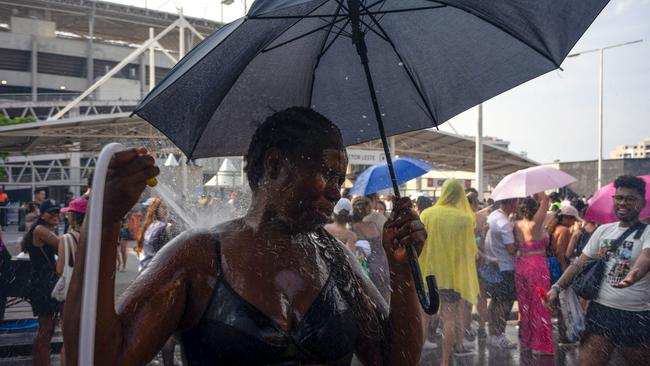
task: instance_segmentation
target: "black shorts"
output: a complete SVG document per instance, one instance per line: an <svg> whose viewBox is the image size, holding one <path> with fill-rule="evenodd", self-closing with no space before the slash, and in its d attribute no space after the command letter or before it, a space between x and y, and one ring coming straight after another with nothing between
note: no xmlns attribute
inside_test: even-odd
<svg viewBox="0 0 650 366"><path fill-rule="evenodd" d="M52 274L45 272L37 272L32 274L29 285L30 286L29 293L29 301L31 305L34 316L53 316L60 312L60 302L50 296L56 282L53 280Z"/></svg>
<svg viewBox="0 0 650 366"><path fill-rule="evenodd" d="M448 289L439 289L439 294L441 303L442 302L451 303L455 303L460 301L461 297L460 293L455 291L456 290Z"/></svg>
<svg viewBox="0 0 650 366"><path fill-rule="evenodd" d="M632 347L642 345L650 345L650 311L642 311L638 312L621 310L602 305L593 300L589 305L585 319L587 333L593 335L599 335L608 338L615 346Z"/></svg>
<svg viewBox="0 0 650 366"><path fill-rule="evenodd" d="M516 300L516 293L514 275L514 271L501 271L502 281L494 283L486 281L485 291L488 297L490 297L493 301L504 302L504 303L514 301Z"/></svg>

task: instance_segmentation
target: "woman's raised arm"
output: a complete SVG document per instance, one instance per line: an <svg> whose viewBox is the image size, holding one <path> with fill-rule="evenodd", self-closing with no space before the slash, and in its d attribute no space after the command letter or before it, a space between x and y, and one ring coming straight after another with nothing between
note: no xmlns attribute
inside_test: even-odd
<svg viewBox="0 0 650 366"><path fill-rule="evenodd" d="M549 199L545 192L541 192L536 195L539 197L539 206L536 212L533 217L533 220L537 226L541 227L543 225L549 206Z"/></svg>
<svg viewBox="0 0 650 366"><path fill-rule="evenodd" d="M207 291L208 281L202 281L185 269L214 266L214 254L213 245L204 245L209 239L207 234L184 234L177 238L158 254L147 270L134 281L124 294L116 311L115 300L115 265L116 255L115 244L118 238L121 218L135 203L144 189L145 180L156 175L159 171L153 164L153 158L145 154L146 150L132 150L117 153L111 163L106 184L101 242L95 345L95 365L144 365L155 355L174 331L193 325L201 316L199 291ZM85 272L86 242L87 230L85 222L78 246L75 267L66 301L63 330L68 365L77 365L83 276Z"/></svg>

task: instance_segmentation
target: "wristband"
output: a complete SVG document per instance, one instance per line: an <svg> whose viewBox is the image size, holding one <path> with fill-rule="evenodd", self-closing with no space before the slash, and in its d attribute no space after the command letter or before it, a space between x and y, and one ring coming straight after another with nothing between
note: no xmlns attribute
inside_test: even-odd
<svg viewBox="0 0 650 366"><path fill-rule="evenodd" d="M558 294L563 290L557 283L551 286L552 289L555 289Z"/></svg>

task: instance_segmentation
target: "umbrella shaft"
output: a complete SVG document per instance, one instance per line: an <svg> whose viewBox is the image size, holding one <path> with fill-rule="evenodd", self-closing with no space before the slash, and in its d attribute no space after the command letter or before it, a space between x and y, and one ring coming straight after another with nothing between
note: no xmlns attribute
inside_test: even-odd
<svg viewBox="0 0 650 366"><path fill-rule="evenodd" d="M355 45L363 66L368 86L379 131L394 192L394 194L398 199L400 196L399 187L388 144L384 126L377 98L373 80L370 71L364 34L362 33L360 23L360 4L359 0L348 0L349 13L352 32L352 40Z"/></svg>

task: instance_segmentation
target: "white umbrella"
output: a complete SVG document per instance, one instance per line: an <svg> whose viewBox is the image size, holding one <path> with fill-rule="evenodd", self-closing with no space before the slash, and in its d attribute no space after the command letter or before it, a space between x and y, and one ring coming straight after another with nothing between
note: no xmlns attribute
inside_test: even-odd
<svg viewBox="0 0 650 366"><path fill-rule="evenodd" d="M551 189L559 188L575 182L576 178L560 170L546 166L538 166L517 171L504 177L495 188L490 196L493 200L497 201L510 198L516 198L527 197L540 192Z"/></svg>

